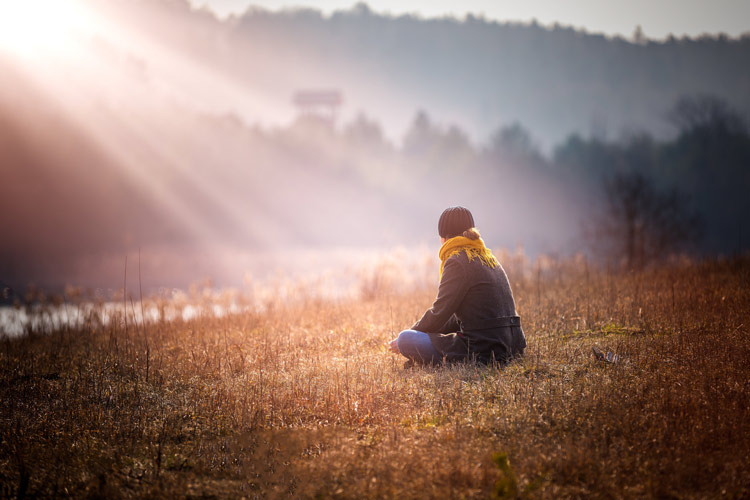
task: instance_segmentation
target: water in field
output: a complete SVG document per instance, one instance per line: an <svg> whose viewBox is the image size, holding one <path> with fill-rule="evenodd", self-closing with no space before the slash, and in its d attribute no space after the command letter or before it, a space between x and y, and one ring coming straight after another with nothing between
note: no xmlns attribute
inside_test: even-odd
<svg viewBox="0 0 750 500"><path fill-rule="evenodd" d="M219 317L229 314L235 314L251 309L251 306L234 303L226 305L218 304L185 304L165 302L157 306L148 300L148 305L132 304L128 303L127 307L121 303L109 302L104 303L82 302L77 304L47 305L36 304L20 307L6 306L0 307L0 332L5 336L14 337L33 332L45 332L56 331L66 328L84 328L89 325L94 326L108 325L114 321L122 324L127 316L128 324L137 325L180 319L187 321L203 315ZM127 315L123 313L127 308Z"/></svg>
<svg viewBox="0 0 750 500"><path fill-rule="evenodd" d="M437 285L437 260L425 246L415 250L365 251L321 251L291 252L252 259L241 256L223 259L222 263L233 262L233 269L230 273L227 266L210 278L199 279L223 267L217 266L212 268L195 266L192 274L186 271L190 266L176 266L175 262L185 264L185 255L175 256L171 265L159 266L160 258L155 261L145 256L139 277L137 256L131 256L127 277L127 295L123 297L124 272L120 277L110 276L112 264L106 268L102 263L101 282L87 281L88 285L100 285L105 279L120 284L120 288L66 286L63 291L56 293L36 287L21 293L15 292L15 305L0 306L0 335L13 337L32 332L50 332L66 327L76 328L109 324L113 321L139 324L159 321L188 320L204 315L219 316L250 311L261 312L282 304L298 303L309 300L335 300L345 298L367 298L390 290L409 290ZM189 282L188 277L198 278L190 284L174 287L154 286L158 282Z"/></svg>

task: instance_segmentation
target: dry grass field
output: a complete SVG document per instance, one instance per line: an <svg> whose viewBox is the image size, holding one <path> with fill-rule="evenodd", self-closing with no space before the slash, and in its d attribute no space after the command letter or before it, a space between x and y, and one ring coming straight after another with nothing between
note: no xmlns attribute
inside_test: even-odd
<svg viewBox="0 0 750 500"><path fill-rule="evenodd" d="M375 273L363 278L361 296L355 299L323 299L301 295L295 300L270 300L252 312L222 316L203 314L193 319L140 323L120 317L101 325L93 313L85 326L37 333L0 342L0 497L115 498L155 497L213 498L749 498L750 489L750 259L690 263L682 262L636 274L596 269L582 261L549 262L525 270L506 256L505 262L529 344L525 357L503 368L464 365L404 370L402 358L386 351L384 344L430 306L437 285L405 288ZM614 365L595 361L592 346L622 356Z"/></svg>

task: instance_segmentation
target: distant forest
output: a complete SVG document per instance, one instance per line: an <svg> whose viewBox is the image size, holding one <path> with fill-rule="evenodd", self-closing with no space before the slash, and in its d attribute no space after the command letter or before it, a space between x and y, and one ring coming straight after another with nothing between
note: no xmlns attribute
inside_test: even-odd
<svg viewBox="0 0 750 500"><path fill-rule="evenodd" d="M270 101L287 105L293 92L305 87L329 87L343 90L352 116L358 110L374 114L391 138L400 137L416 109L427 109L441 122L455 123L480 142L499 125L520 122L533 131L541 146L547 150L573 133L611 139L643 129L662 139L674 132L665 122L664 112L680 97L699 94L718 95L741 114L750 115L750 33L736 40L722 35L652 41L634 33L633 40L587 33L569 27L497 22L478 17L425 19L409 15L394 17L375 13L364 4L326 16L313 9L294 9L271 12L256 8L222 23L206 12L190 10L186 0L121 1L107 0L119 16L209 66L247 83L248 92L258 92ZM243 117L250 121L265 118L250 109Z"/></svg>
<svg viewBox="0 0 750 500"><path fill-rule="evenodd" d="M46 286L95 281L104 254L114 258L143 247L145 256L167 247L172 255L209 245L266 252L292 248L387 247L436 243L436 218L447 205L470 206L491 246L512 248L522 244L528 254L568 255L581 250L614 263L643 266L682 251L699 256L745 252L750 238L750 133L747 123L750 39L711 38L639 43L584 34L570 29L500 24L473 17L462 21L377 16L362 5L326 18L313 11L252 12L224 23L179 1L104 1L117 19L172 47L176 52L273 99L289 101L294 91L316 74L337 80L346 96L360 95L364 108L333 123L313 113L274 125L252 122L242 110L190 107L190 100L165 93L166 73L144 53L100 39L89 41L99 68L110 80L74 82L65 93L85 103L81 116L72 116L57 95L49 95L10 60L0 58L0 155L3 181L0 185L0 280L20 289L31 280ZM394 138L381 111L393 108L390 102L404 103L404 131ZM485 107L491 115L479 140L459 115ZM604 118L593 131L585 125L594 115ZM616 123L630 125L617 134L604 133Z"/></svg>

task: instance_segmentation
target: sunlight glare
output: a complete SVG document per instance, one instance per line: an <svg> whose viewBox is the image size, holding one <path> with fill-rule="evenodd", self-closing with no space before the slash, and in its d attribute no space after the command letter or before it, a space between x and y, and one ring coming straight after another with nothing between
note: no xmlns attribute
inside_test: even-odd
<svg viewBox="0 0 750 500"><path fill-rule="evenodd" d="M39 55L46 52L66 51L74 40L75 35L82 33L87 24L87 17L84 10L77 0L0 0L0 52L7 52L13 55L27 57Z"/></svg>

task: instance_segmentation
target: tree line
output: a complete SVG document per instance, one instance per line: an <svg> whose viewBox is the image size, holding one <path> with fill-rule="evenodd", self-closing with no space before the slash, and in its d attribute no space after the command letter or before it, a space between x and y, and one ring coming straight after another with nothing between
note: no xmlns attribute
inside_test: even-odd
<svg viewBox="0 0 750 500"><path fill-rule="evenodd" d="M389 130L400 129L418 106L457 122L474 138L483 137L497 124L519 120L532 130L545 149L559 142L572 132L614 134L631 127L647 130L663 140L669 132L662 115L663 108L682 96L703 93L718 95L744 114L750 112L750 95L746 86L750 78L750 35L734 38L719 34L695 38L671 36L662 41L648 39L642 32L630 39L600 35L557 24L547 26L536 23L500 22L481 17L425 19L415 15L394 16L375 12L364 3L326 15L315 9L303 8L272 11L254 8L222 22L204 11L192 10L187 0L155 0L148 2L100 1L97 7L108 7L119 22L128 23L159 42L245 84L249 93L259 93L269 102L285 106L294 91L311 86L336 87L344 92L349 109L366 109Z"/></svg>
<svg viewBox="0 0 750 500"><path fill-rule="evenodd" d="M750 211L750 135L746 119L723 100L711 95L682 96L665 114L674 129L671 138L660 140L645 132L634 132L612 140L573 134L547 154L543 153L528 130L518 123L500 127L486 144L475 146L458 126L442 127L432 122L426 113L418 112L399 149L400 161L413 171L412 181L448 178L454 185L471 172L476 189L485 184L481 179L491 179L489 192L504 181L532 196L539 185L554 185L580 210L582 245L595 255L614 258L630 267L641 267L675 252L685 252L702 255L742 253L747 248L748 228L746 216ZM369 151L384 151L384 140L376 125L358 120L343 132L368 146Z"/></svg>

